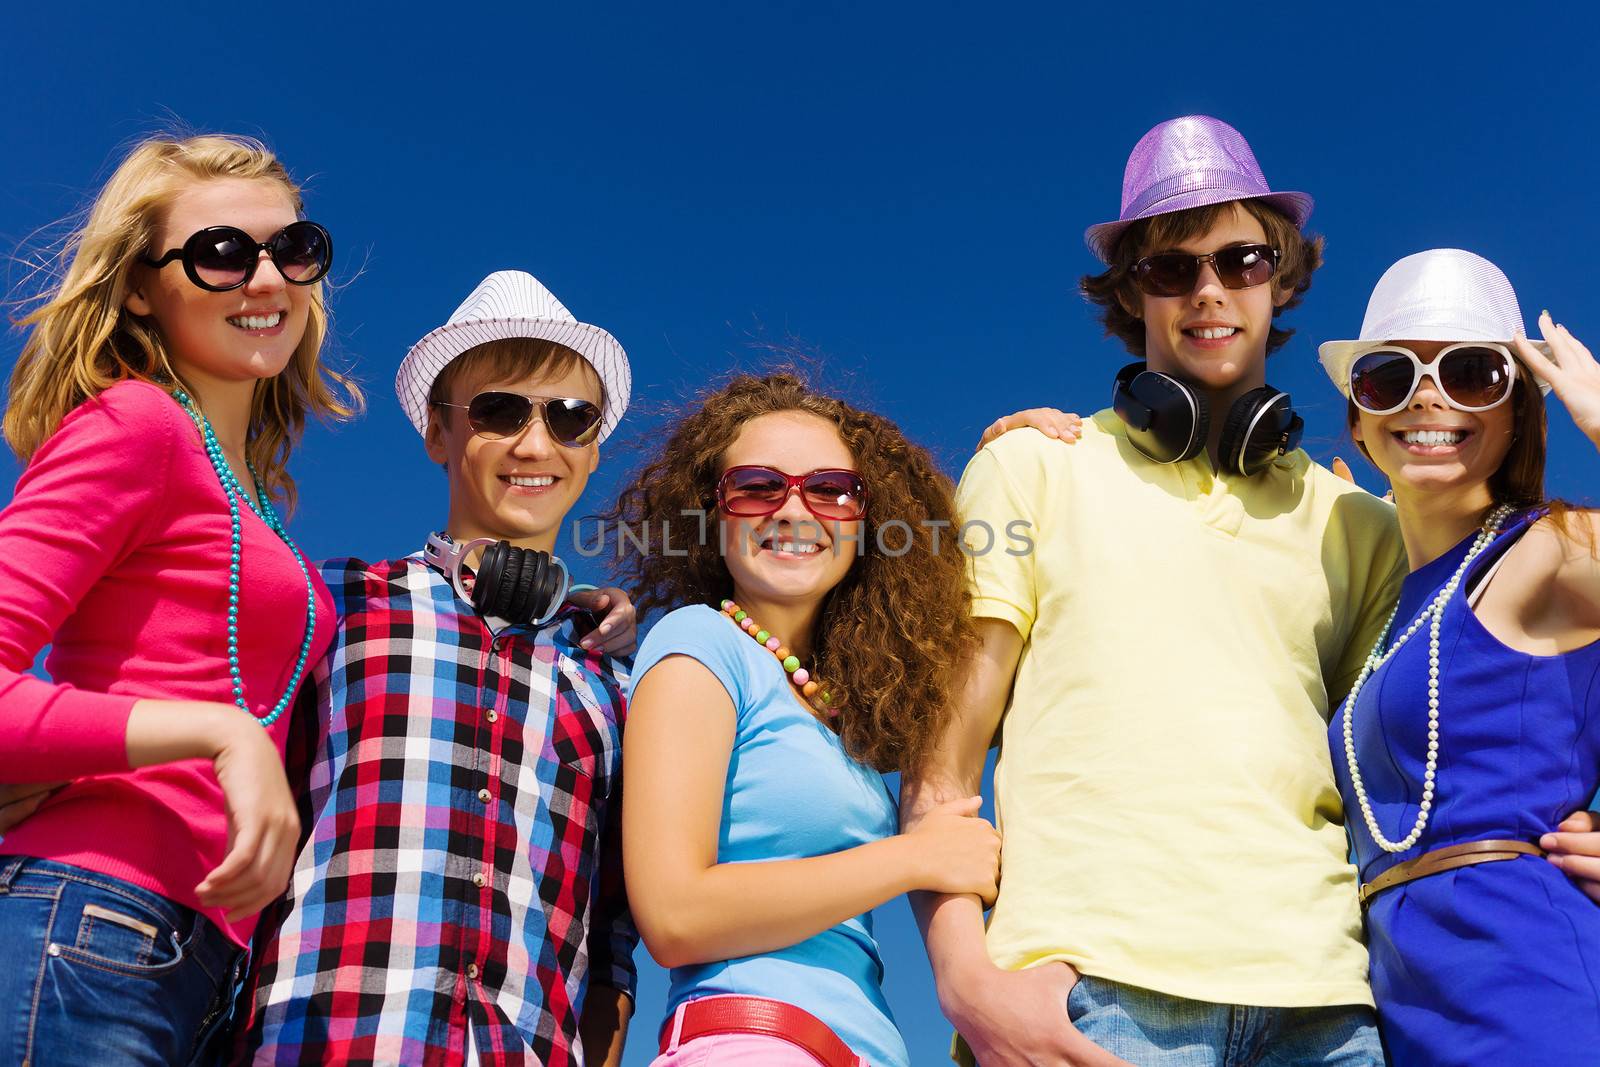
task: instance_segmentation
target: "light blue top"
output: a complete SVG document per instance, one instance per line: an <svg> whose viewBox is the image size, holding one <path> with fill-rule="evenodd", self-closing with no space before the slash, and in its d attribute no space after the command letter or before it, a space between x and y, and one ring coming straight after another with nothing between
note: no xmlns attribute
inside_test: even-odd
<svg viewBox="0 0 1600 1067"><path fill-rule="evenodd" d="M686 655L705 665L725 688L734 704L736 731L727 773L718 848L718 863L806 858L838 852L895 834L898 810L880 774L847 756L837 736L800 705L778 660L715 608L697 604L670 612L650 630L636 659L633 685L666 656ZM781 951L671 970L667 1014L690 998L726 994L759 996L794 1004L819 1018L874 1067L909 1067L909 1056L881 990L883 967L869 914L863 914ZM685 703L674 712L688 717L705 711Z"/></svg>

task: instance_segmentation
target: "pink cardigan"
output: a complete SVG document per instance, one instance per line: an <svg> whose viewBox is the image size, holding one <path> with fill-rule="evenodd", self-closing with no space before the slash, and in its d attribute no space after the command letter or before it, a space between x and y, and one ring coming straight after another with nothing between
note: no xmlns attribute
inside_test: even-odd
<svg viewBox="0 0 1600 1067"><path fill-rule="evenodd" d="M192 421L165 392L147 383L127 381L78 406L33 457L0 517L0 781L72 780L71 784L0 841L0 854L25 855L76 865L137 884L203 913L242 946L248 943L255 917L231 924L196 901L193 888L225 856L227 831L222 794L208 762L196 760L130 771L125 746L126 720L140 697L231 702L226 637L230 527L226 500ZM242 508L242 560L238 635L245 698L258 716L269 712L290 678L304 633L306 583L288 547L247 508ZM332 599L313 568L318 618L305 676L327 650L334 632ZM48 682L28 673L40 650L49 643ZM290 720L287 711L269 731L282 754Z"/></svg>

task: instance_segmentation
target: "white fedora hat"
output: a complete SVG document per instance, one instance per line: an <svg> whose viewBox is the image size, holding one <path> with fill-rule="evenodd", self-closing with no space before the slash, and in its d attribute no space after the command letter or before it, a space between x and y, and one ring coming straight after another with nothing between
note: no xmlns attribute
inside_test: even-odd
<svg viewBox="0 0 1600 1067"><path fill-rule="evenodd" d="M626 352L607 330L578 321L556 297L530 273L506 269L488 275L442 325L423 336L409 351L397 371L395 386L401 406L419 433L425 433L428 419L428 396L438 375L456 356L487 342L511 338L531 338L554 342L577 352L591 364L604 386L605 398L598 439L603 442L625 413L631 390L631 371Z"/></svg>
<svg viewBox="0 0 1600 1067"><path fill-rule="evenodd" d="M1503 272L1489 260L1463 249L1431 249L1402 258L1384 273L1371 294L1358 339L1329 341L1319 345L1320 362L1333 382L1348 399L1350 367L1358 356L1390 341L1415 340L1447 342L1492 341L1510 346L1513 338L1526 337L1520 308L1513 288ZM1532 343L1548 355L1550 346L1540 340ZM1550 385L1534 376L1542 392L1549 393Z"/></svg>

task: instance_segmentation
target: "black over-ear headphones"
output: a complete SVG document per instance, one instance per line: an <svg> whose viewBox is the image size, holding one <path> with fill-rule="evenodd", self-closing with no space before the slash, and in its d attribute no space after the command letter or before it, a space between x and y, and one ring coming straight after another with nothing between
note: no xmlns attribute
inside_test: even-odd
<svg viewBox="0 0 1600 1067"><path fill-rule="evenodd" d="M553 618L571 590L569 573L563 561L546 551L518 548L506 541L481 538L457 544L444 534L430 534L424 557L443 573L463 599L469 601L482 616L501 618L513 623L544 624ZM477 546L485 546L470 594L464 587L462 568L466 556Z"/></svg>
<svg viewBox="0 0 1600 1067"><path fill-rule="evenodd" d="M1128 428L1129 442L1142 454L1158 463L1174 463L1197 456L1208 441L1210 416L1205 396L1189 384L1173 376L1147 370L1145 363L1136 362L1121 369L1115 379L1112 407ZM1269 385L1246 392L1231 404L1223 427L1219 453L1220 470L1251 477L1267 468L1276 457L1297 449L1303 432L1303 421L1293 410L1290 396Z"/></svg>

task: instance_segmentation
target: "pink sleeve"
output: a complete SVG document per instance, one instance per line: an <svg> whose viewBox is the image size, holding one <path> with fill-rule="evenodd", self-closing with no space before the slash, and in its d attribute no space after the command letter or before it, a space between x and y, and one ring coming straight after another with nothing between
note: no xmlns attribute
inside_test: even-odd
<svg viewBox="0 0 1600 1067"><path fill-rule="evenodd" d="M19 480L12 502L0 513L0 781L44 781L127 770L126 725L135 698L86 691L40 679L29 672L38 654L96 581L126 558L149 534L161 516L179 411L160 389L141 383L122 383L78 407L36 453Z"/></svg>

